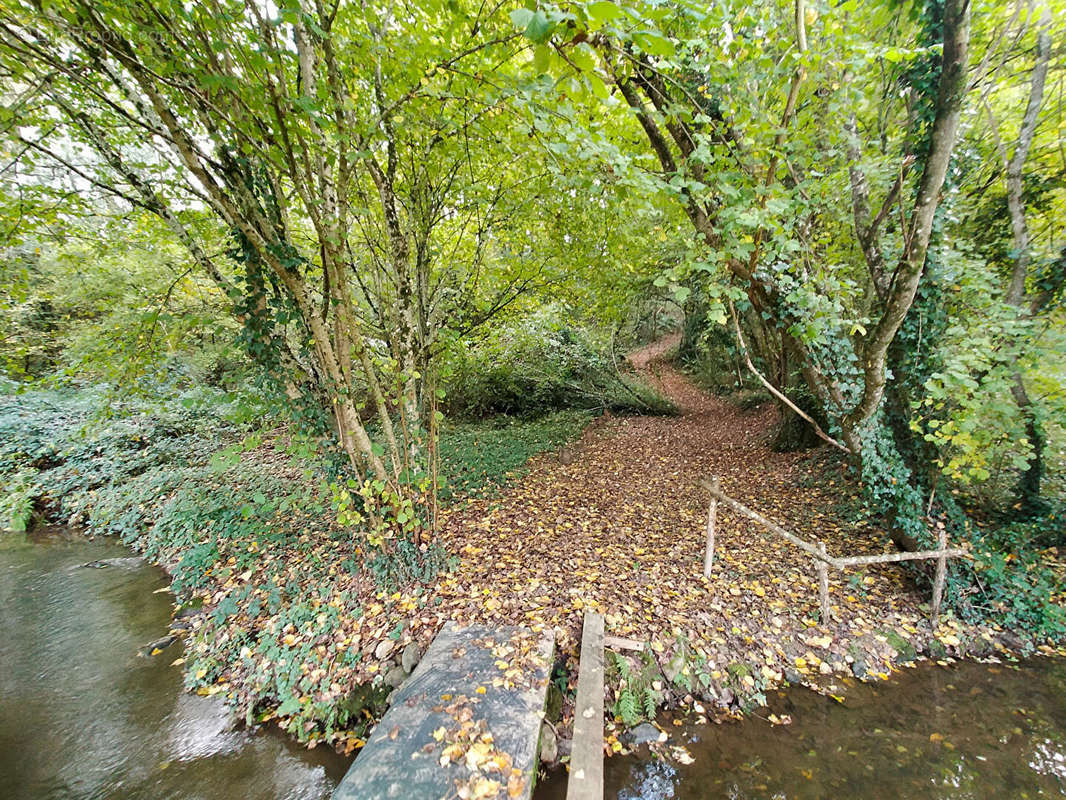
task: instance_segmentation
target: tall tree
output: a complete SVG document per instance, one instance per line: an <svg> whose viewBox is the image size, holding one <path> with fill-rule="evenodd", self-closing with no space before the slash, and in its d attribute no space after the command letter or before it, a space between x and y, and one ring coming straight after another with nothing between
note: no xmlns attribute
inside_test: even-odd
<svg viewBox="0 0 1066 800"><path fill-rule="evenodd" d="M238 0L191 7L150 0L56 3L5 1L0 4L0 67L7 78L6 122L26 153L51 159L80 182L159 216L233 302L260 360L277 368L289 383L304 383L330 419L354 469L367 478L363 493L371 515L417 531L427 520L411 508L432 492L432 360L444 329L461 332L484 321L525 289L536 274L533 260L506 250L502 229L514 223L528 197L515 188L536 183L536 174L515 170L515 140L504 123L510 97L505 78L516 34L490 8L439 3L408 7L291 0L276 6ZM230 260L210 253L188 220L202 210L211 213L233 238ZM491 292L483 284L490 264L506 263Z"/></svg>
<svg viewBox="0 0 1066 800"><path fill-rule="evenodd" d="M807 269L794 264L810 246L804 242L803 220L783 218L808 204L802 175L825 156L828 163L841 163L826 150L849 136L845 122L837 132L826 127L826 97L846 97L854 72L838 49L842 40L856 54L870 43L854 41L859 9L846 3L824 24L825 42L810 38L808 27L818 16L800 0L796 0L787 20L776 5L714 9L685 3L668 6L601 2L548 6L512 15L542 53L533 64L538 71L555 70L580 75L592 93L613 105L612 88L637 124L660 168L657 180L680 204L698 235L762 320L766 321L831 417L842 447L861 460L869 453L868 432L881 407L887 381L886 356L918 289L937 207L957 136L966 86L971 4L966 0L944 2L938 77L927 152L919 167L911 202L901 188L913 159L905 159L877 215L870 219L867 179L852 159L860 244L873 240L888 214L899 215L899 247L893 260L886 263L877 248L863 244L869 278L880 296L864 310L869 315L829 342L805 335L795 288ZM892 32L892 18L877 10L870 15ZM791 38L758 38L791 27ZM814 282L802 291L825 291ZM836 324L846 323L842 306Z"/></svg>
<svg viewBox="0 0 1066 800"><path fill-rule="evenodd" d="M984 104L990 129L1003 170L1013 244L1014 261L1004 300L1016 309L1024 319L1041 312L1054 293L1043 291L1031 294L1029 290L1032 251L1024 198L1024 170L1038 126L1051 56L1050 9L1045 8L1038 24L1035 58L1031 74L1029 91L1017 138L1010 153L1001 138L998 121L986 97ZM1012 375L1011 394L1025 420L1025 430L1032 452L1018 485L1018 499L1029 512L1039 508L1041 482L1044 470L1044 454L1046 435L1036 407L1028 392L1022 372L1017 368Z"/></svg>

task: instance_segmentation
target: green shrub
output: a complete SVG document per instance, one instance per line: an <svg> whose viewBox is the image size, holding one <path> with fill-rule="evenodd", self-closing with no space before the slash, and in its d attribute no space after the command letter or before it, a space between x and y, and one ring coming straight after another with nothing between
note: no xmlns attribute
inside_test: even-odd
<svg viewBox="0 0 1066 800"><path fill-rule="evenodd" d="M0 529L15 532L25 532L30 527L40 491L37 479L37 470L32 467L18 470L4 479L3 491L0 495Z"/></svg>
<svg viewBox="0 0 1066 800"><path fill-rule="evenodd" d="M670 402L634 378L620 374L614 357L605 343L598 342L584 329L561 323L545 312L501 328L474 346L460 350L450 359L445 410L454 417L477 418L494 414L537 415L560 409L646 413L673 413L677 411Z"/></svg>
<svg viewBox="0 0 1066 800"><path fill-rule="evenodd" d="M661 671L653 656L646 651L634 656L632 662L629 657L607 650L607 675L608 685L614 689L615 700L611 707L612 713L628 727L633 727L643 721L654 719L658 706L662 701L664 696L661 688L656 688L656 683L661 680Z"/></svg>
<svg viewBox="0 0 1066 800"><path fill-rule="evenodd" d="M413 583L429 583L440 573L452 568L457 562L454 557L450 557L441 545L435 542L427 545L422 550L409 539L400 539L394 542L393 552L387 554L378 551L367 563L367 567L379 589L390 593Z"/></svg>

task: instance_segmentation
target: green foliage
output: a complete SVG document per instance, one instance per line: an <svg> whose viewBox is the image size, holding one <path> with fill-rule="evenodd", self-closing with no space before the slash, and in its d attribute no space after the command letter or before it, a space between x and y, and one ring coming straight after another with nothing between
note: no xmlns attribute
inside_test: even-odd
<svg viewBox="0 0 1066 800"><path fill-rule="evenodd" d="M972 576L953 569L948 585L962 596L961 608L963 613L974 618L993 618L1010 630L1030 635L1038 640L1048 638L1059 640L1066 634L1066 608L1052 600L1061 595L1062 583L1043 561L1040 553L1031 547L1034 530L1029 526L1011 526L975 536L972 541L975 553ZM1061 518L1055 533L1061 538Z"/></svg>
<svg viewBox="0 0 1066 800"><path fill-rule="evenodd" d="M390 553L377 552L367 563L367 567L379 589L390 593L415 583L429 583L439 574L453 569L457 563L457 559L449 555L439 543L433 542L420 547L408 538L402 538L393 543Z"/></svg>
<svg viewBox="0 0 1066 800"><path fill-rule="evenodd" d="M6 342L0 364L3 373L20 381L53 380L58 375L100 380L120 385L126 393L157 390L167 383L232 383L248 368L235 363L234 324L225 319L225 298L201 276L190 270L188 254L170 241L158 222L137 214L121 221L93 215L68 225L66 238L46 239L11 249L0 272L0 330Z"/></svg>
<svg viewBox="0 0 1066 800"><path fill-rule="evenodd" d="M578 436L590 419L590 414L580 411L558 411L538 417L515 417L500 415L473 422L447 422L441 430L439 446L442 486L440 497L445 501L463 495L492 494L508 481L519 475L530 458L541 452L559 447Z"/></svg>
<svg viewBox="0 0 1066 800"><path fill-rule="evenodd" d="M4 488L0 498L0 529L18 533L27 531L32 521L36 500L40 493L37 481L37 471L31 467L18 470L11 474L4 476Z"/></svg>
<svg viewBox="0 0 1066 800"><path fill-rule="evenodd" d="M653 655L647 652L643 652L631 659L607 649L607 681L614 690L615 700L611 707L612 713L628 727L632 727L645 720L654 719L657 709L663 698L663 692L654 685L661 680L661 672Z"/></svg>
<svg viewBox="0 0 1066 800"><path fill-rule="evenodd" d="M620 374L614 356L586 330L562 322L547 309L531 317L495 330L475 346L455 353L447 383L446 409L451 415L473 418L497 413L527 415L568 408L595 411L654 413L674 413L669 402L634 378Z"/></svg>
<svg viewBox="0 0 1066 800"><path fill-rule="evenodd" d="M341 610L324 601L328 599L323 591L311 585L279 591L277 601L269 605L262 604L249 590L239 590L228 595L215 609L216 618L194 633L190 650L194 653L185 679L188 688L209 687L217 680L224 663L245 663L250 669L249 680L257 689L256 702L245 707L245 718L248 723L265 722L279 716L282 729L300 740L307 741L342 730L365 732L385 707L386 688L367 686L348 698L336 697L330 672L320 667L328 666L317 642L338 629ZM223 641L211 640L228 618L231 634Z"/></svg>
<svg viewBox="0 0 1066 800"><path fill-rule="evenodd" d="M724 325L709 323L704 307L694 304L686 315L679 358L688 373L699 386L712 393L720 395L744 388L750 375L743 366L734 336Z"/></svg>

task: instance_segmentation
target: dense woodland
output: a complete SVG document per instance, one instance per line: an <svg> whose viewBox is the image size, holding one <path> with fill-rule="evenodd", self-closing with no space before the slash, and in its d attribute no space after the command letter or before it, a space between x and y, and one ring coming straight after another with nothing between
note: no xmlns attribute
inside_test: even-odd
<svg viewBox="0 0 1066 800"><path fill-rule="evenodd" d="M961 620L990 622L1038 642L1066 634L1060 599L1066 477L1066 5L1022 0L796 0L792 2L384 2L215 0L196 4L147 0L0 2L0 330L4 396L0 400L0 511L11 530L50 520L119 535L170 568L180 598L210 586L215 618L261 615L259 598L212 594L229 573L293 559L372 578L376 592L431 584L458 563L438 534L440 509L518 479L529 456L570 442L594 416L675 414L675 405L626 366L625 353L677 330L677 360L700 387L743 407L775 406L774 449L812 451L822 474L841 477L863 527L899 549L928 548L941 528L974 555L952 567L947 597ZM285 677L258 675L252 695L277 697L280 718L303 712ZM206 685L237 655L215 652L190 665L190 685ZM347 723L327 698L303 717L329 733ZM263 594L263 616L285 606L282 578ZM290 603L295 626L316 615Z"/></svg>

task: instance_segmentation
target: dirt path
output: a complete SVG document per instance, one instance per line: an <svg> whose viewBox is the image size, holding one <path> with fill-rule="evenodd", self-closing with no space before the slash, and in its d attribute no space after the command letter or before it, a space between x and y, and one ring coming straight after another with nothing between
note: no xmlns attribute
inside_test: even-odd
<svg viewBox="0 0 1066 800"><path fill-rule="evenodd" d="M770 686L786 674L851 673L855 657L870 671L885 671L895 652L882 638L885 630L921 646L931 634L917 605L927 599L912 588L899 567L881 567L860 575L833 575L831 601L836 619L828 628L816 624L817 591L811 563L792 546L729 512L719 514L718 555L710 582L701 576L708 497L697 481L717 473L725 492L808 538L824 539L831 553L879 552L885 547L880 536L844 525L835 513L843 496L824 488L811 488L803 455L774 453L766 443L777 414L772 405L746 412L704 392L662 357L677 344L670 336L630 355L630 362L649 381L677 403L682 413L676 417L605 417L592 424L575 447L579 457L565 466L554 453L539 456L528 475L498 498L478 500L445 516L442 535L463 564L435 589L445 615L459 620L554 625L563 651L574 654L585 608L604 612L609 633L651 641L657 650L668 654L681 635L708 661L708 670L720 677L731 662L746 662Z"/></svg>

